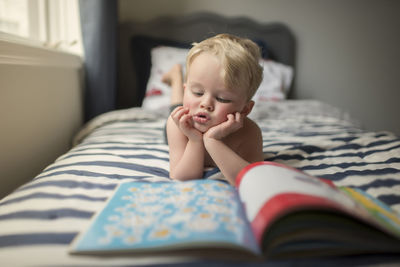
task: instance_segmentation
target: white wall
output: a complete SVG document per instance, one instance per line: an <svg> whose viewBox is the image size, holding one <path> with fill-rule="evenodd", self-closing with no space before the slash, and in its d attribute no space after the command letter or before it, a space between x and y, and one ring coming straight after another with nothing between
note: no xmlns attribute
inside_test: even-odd
<svg viewBox="0 0 400 267"><path fill-rule="evenodd" d="M33 178L45 167L70 148L72 137L82 124L82 85L81 60L76 56L20 45L7 43L0 40L0 126L0 199L15 188Z"/></svg>
<svg viewBox="0 0 400 267"><path fill-rule="evenodd" d="M172 15L187 14L199 11L210 11L229 16L248 16L260 22L270 22L277 21L286 23L293 31L297 40L297 70L294 97L318 99L342 108L361 121L364 127L369 130L390 130L400 135L399 105L400 97L400 48L400 1L394 0L249 0L145 0L119 0L120 21L135 20L145 21L161 15Z"/></svg>

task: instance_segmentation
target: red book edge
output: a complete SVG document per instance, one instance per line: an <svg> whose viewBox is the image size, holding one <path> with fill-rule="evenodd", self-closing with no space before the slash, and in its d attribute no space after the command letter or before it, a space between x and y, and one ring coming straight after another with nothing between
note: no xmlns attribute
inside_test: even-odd
<svg viewBox="0 0 400 267"><path fill-rule="evenodd" d="M342 210L342 207L330 200L320 197L310 195L295 193L286 193L282 194L279 194L271 198L270 200L263 204L261 208L252 222L250 222L255 236L259 244L261 244L263 234L272 223L283 215L295 210L298 210L306 208L319 207L329 208L337 210ZM245 174L250 170L255 167L263 165L270 165L284 168L307 175L309 175L299 170L289 166L274 162L264 161L250 164L241 170L237 176L236 183L236 187L239 188ZM336 188L332 181L325 179L317 178L334 188Z"/></svg>
<svg viewBox="0 0 400 267"><path fill-rule="evenodd" d="M284 215L297 210L302 210L306 208L316 208L321 207L336 210L341 210L340 206L333 202L324 198L309 195L294 193L285 193L283 194L279 194L273 197L263 205L252 222L251 221L251 226L255 237L258 243L261 244L263 235L271 224Z"/></svg>
<svg viewBox="0 0 400 267"><path fill-rule="evenodd" d="M267 161L260 161L262 162L258 162L252 163L243 168L238 174L236 178L235 185L238 189L244 176L248 171L257 166L264 165L270 165L285 168L294 171L313 177L307 174L302 171L292 167L279 163ZM334 188L336 188L336 187L332 181L327 179L316 177L314 177L329 185Z"/></svg>

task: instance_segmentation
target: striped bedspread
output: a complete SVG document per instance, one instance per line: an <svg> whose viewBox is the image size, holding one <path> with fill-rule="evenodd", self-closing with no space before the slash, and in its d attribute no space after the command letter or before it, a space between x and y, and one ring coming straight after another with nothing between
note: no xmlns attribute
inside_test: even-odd
<svg viewBox="0 0 400 267"><path fill-rule="evenodd" d="M90 266L131 265L153 263L182 262L182 257L160 257L137 256L133 259L124 257L100 258L85 256L73 256L68 253L69 245L77 233L85 229L95 213L101 209L117 185L122 182L135 180L158 181L170 181L168 171L169 167L168 146L164 144L163 129L165 122L165 115L151 113L139 108L133 108L103 114L86 125L76 137L74 147L68 152L60 157L30 182L0 201L0 262L2 266L67 266L71 265ZM302 170L312 175L329 179L338 185L352 186L366 191L400 212L400 138L388 132L368 132L361 130L347 115L332 107L316 101L286 101L257 107L252 116L258 123L263 132L264 160L279 162ZM211 179L222 178L218 169L206 170L204 177Z"/></svg>

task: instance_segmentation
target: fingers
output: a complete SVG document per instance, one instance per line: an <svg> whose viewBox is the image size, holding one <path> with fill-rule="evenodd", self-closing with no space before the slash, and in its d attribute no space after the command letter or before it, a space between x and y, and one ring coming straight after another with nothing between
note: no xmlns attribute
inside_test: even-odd
<svg viewBox="0 0 400 267"><path fill-rule="evenodd" d="M181 106L177 108L171 113L171 115L172 117L177 126L182 129L191 127L191 123L190 118L191 120L191 115L187 114L189 113L189 109Z"/></svg>
<svg viewBox="0 0 400 267"><path fill-rule="evenodd" d="M179 106L172 111L170 115L176 125L181 131L189 140L196 141L202 141L203 135L202 133L193 127L192 117L189 113L189 109L181 106Z"/></svg>
<svg viewBox="0 0 400 267"><path fill-rule="evenodd" d="M192 126L191 123L190 118L191 120L191 116L188 114L184 114L179 120L179 124L182 125L182 126L187 128Z"/></svg>
<svg viewBox="0 0 400 267"><path fill-rule="evenodd" d="M227 117L227 121L229 122L233 122L235 119L235 115L233 114L228 114Z"/></svg>
<svg viewBox="0 0 400 267"><path fill-rule="evenodd" d="M241 122L239 123L243 122L243 117L241 113L237 112L236 112L235 116L236 122Z"/></svg>
<svg viewBox="0 0 400 267"><path fill-rule="evenodd" d="M191 126L191 120L190 122L191 116L190 114L189 116L189 109L182 106L179 106L172 111L170 116L171 116L175 123L179 128L186 127L186 128Z"/></svg>
<svg viewBox="0 0 400 267"><path fill-rule="evenodd" d="M183 106L179 106L173 110L170 115L174 121L174 122L178 124L182 117L186 114L188 114L189 110L188 108L184 108Z"/></svg>
<svg viewBox="0 0 400 267"><path fill-rule="evenodd" d="M215 126L210 128L207 132L205 136L210 138L221 139L231 134L239 129L243 126L243 115L238 112L234 113L236 114L228 114L227 116L227 120L218 125Z"/></svg>
<svg viewBox="0 0 400 267"><path fill-rule="evenodd" d="M237 112L234 114L228 114L227 117L227 126L230 127L234 125L236 129L241 128L243 124L243 117L241 113Z"/></svg>

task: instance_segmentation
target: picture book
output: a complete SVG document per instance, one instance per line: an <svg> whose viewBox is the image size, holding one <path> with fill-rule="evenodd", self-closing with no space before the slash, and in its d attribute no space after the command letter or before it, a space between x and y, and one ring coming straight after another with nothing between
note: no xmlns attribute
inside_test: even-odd
<svg viewBox="0 0 400 267"><path fill-rule="evenodd" d="M303 172L280 164L269 162L258 162L248 166L238 174L236 188L223 181L213 180L195 180L184 182L127 182L120 185L101 211L95 216L89 228L78 235L71 244L71 254L145 253L209 249L215 251L239 251L256 257L279 258L372 253L393 253L400 252L400 216L383 203L360 190L343 187L336 187L329 181L313 177Z"/></svg>

